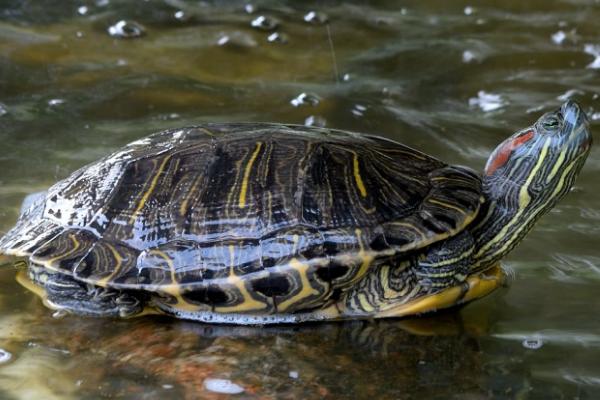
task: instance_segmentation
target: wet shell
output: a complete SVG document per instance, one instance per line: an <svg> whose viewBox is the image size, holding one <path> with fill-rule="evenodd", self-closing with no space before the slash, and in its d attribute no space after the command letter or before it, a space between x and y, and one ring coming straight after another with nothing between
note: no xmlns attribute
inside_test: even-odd
<svg viewBox="0 0 600 400"><path fill-rule="evenodd" d="M458 233L476 216L481 198L481 179L469 169L453 166L388 139L328 129L274 124L208 124L199 126L165 131L128 145L116 153L83 168L52 187L23 214L16 225L0 242L0 252L30 258L31 262L98 286L151 291L170 300L216 311L294 311L322 305L334 292L350 287L382 257L401 256Z"/></svg>

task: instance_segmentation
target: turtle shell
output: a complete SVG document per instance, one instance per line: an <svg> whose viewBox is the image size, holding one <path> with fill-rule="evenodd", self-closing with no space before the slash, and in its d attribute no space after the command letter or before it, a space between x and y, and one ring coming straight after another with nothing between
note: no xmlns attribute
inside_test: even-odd
<svg viewBox="0 0 600 400"><path fill-rule="evenodd" d="M237 311L267 309L271 298L278 297L279 310L296 310L321 304L334 289L347 287L365 274L375 259L403 255L458 233L476 216L482 198L480 177L467 168L450 166L434 158L388 139L335 130L286 125L284 124L211 124L164 131L133 143L111 155L81 169L53 186L22 213L16 226L0 240L0 252L30 258L31 262L95 285L123 289L137 289L173 295L187 294L191 302L219 304Z"/></svg>

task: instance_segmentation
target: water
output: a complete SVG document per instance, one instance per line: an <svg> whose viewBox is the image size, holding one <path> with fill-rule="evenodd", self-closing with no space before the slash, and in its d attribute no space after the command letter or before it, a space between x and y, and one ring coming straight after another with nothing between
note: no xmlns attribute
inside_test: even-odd
<svg viewBox="0 0 600 400"><path fill-rule="evenodd" d="M316 124L384 135L445 159L481 170L491 150L508 135L572 96L593 116L592 130L600 131L600 69L599 2L579 0L547 1L456 1L356 2L187 2L176 0L133 2L109 0L38 2L3 1L0 9L0 231L14 224L23 196L44 189L77 168L151 132L206 121L267 121ZM420 319L257 328L235 328L189 323L154 317L122 321L88 319L51 314L36 296L16 284L12 267L0 271L0 398L14 399L137 398L224 398L216 389L240 392L238 398L525 399L591 399L600 397L600 332L598 292L600 285L600 152L594 149L571 194L549 215L504 262L517 275L509 287L463 308ZM125 38L111 37L108 30L121 20L143 28L143 35Z"/></svg>

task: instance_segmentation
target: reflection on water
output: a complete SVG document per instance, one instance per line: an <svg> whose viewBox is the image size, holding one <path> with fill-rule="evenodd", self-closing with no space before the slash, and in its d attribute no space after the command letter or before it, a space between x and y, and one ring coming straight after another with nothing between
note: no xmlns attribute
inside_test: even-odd
<svg viewBox="0 0 600 400"><path fill-rule="evenodd" d="M0 9L0 165L0 230L6 231L15 221L23 196L46 188L79 167L155 130L207 121L271 121L326 126L385 135L454 163L482 169L490 150L508 135L571 96L581 101L598 131L600 117L599 4L592 0L476 2L405 1L400 7L393 1L361 2L204 2L173 0L138 2L100 0L94 1L4 2ZM595 398L600 394L599 275L600 155L594 148L572 194L545 218L506 262L517 274L510 288L463 308L425 319L258 328L236 328L187 323L160 318L119 321L52 316L34 296L14 283L14 269L0 270L0 398L163 398L168 395L186 398L222 398L227 391L244 398L541 398Z"/></svg>

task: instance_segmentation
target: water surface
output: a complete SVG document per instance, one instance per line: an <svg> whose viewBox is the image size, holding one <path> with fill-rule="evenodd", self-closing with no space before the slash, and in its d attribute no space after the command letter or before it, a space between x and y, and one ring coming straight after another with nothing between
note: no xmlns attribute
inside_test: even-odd
<svg viewBox="0 0 600 400"><path fill-rule="evenodd" d="M2 1L0 11L0 232L12 227L24 195L42 190L81 166L153 131L207 121L266 121L315 124L384 135L449 161L481 170L491 150L509 134L530 124L542 113L554 109L568 97L579 100L592 119L592 130L600 130L600 2L592 0L475 2L454 1L294 2L233 2L84 0L32 2ZM600 152L594 149L571 194L552 211L504 262L516 275L510 286L466 307L421 319L338 323L266 328L236 328L206 325L153 317L122 321L55 316L16 282L13 267L0 271L0 384L1 399L144 398L225 398L214 390L241 392L230 396L251 399L289 398L474 399L592 399L600 397L600 194Z"/></svg>

